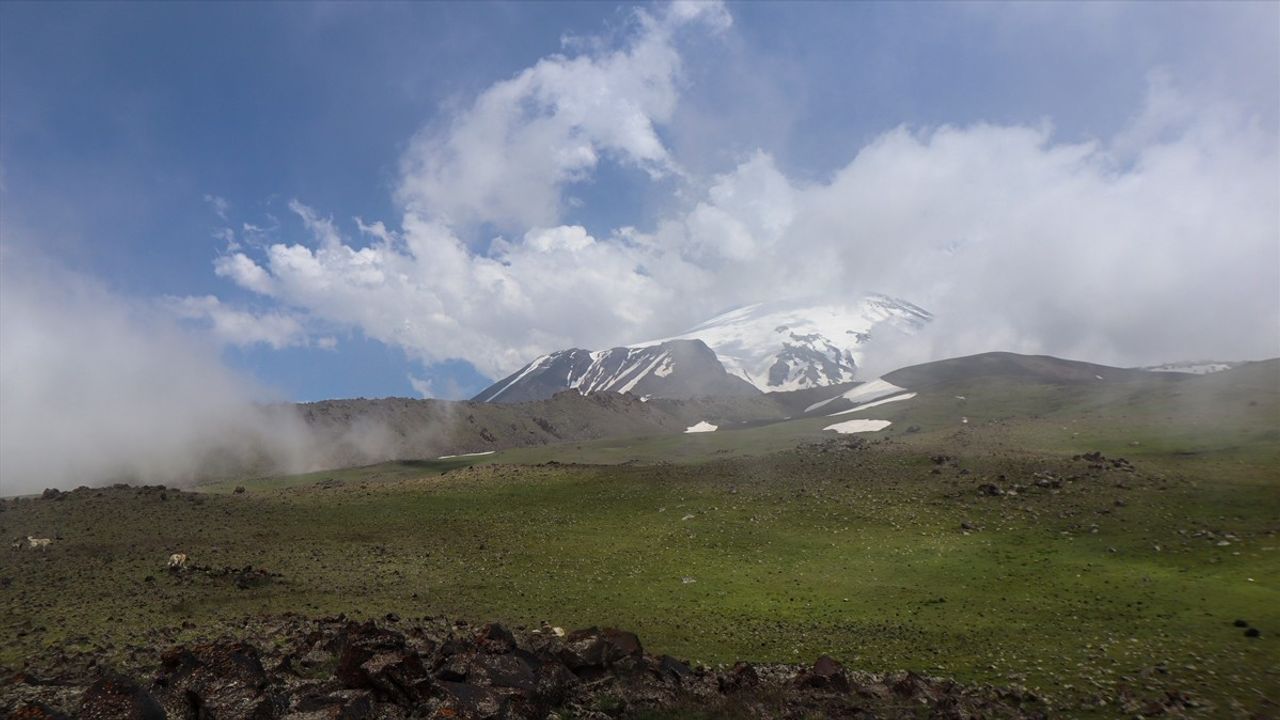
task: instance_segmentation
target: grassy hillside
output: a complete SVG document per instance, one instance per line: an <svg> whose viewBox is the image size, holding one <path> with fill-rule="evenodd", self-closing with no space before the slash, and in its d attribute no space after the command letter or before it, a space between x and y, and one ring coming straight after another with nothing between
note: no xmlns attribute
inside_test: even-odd
<svg viewBox="0 0 1280 720"><path fill-rule="evenodd" d="M833 418L810 418L706 433L572 442L441 461L405 462L285 478L262 478L196 493L131 489L84 490L56 499L9 501L0 514L0 534L61 536L49 551L0 553L4 609L0 616L0 663L13 667L67 647L127 655L127 646L234 632L239 616L277 612L436 615L522 624L615 625L638 631L647 648L704 662L805 661L827 652L857 669L904 669L1033 688L1069 716L1130 717L1148 700L1186 692L1200 717L1276 714L1280 697L1279 466L1277 362L1200 378L1126 380L1108 383L1046 381L1042 375L959 375L934 381L915 398ZM235 573L167 574L163 560L176 550L207 568L264 568L279 575L240 588ZM833 421L856 417L890 418L894 426L860 439L821 430ZM1107 460L1075 457L1100 448ZM1261 632L1250 639L1236 619Z"/></svg>

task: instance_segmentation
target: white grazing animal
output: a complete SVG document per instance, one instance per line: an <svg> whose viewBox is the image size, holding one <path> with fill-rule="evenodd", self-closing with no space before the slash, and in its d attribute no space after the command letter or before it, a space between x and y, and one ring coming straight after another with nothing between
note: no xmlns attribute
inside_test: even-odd
<svg viewBox="0 0 1280 720"><path fill-rule="evenodd" d="M183 553L174 553L169 556L168 563L168 569L185 569L188 561L188 556Z"/></svg>
<svg viewBox="0 0 1280 720"><path fill-rule="evenodd" d="M36 548L43 550L47 549L52 542L52 540L48 538L36 538L28 535L27 540L29 548L37 549Z"/></svg>

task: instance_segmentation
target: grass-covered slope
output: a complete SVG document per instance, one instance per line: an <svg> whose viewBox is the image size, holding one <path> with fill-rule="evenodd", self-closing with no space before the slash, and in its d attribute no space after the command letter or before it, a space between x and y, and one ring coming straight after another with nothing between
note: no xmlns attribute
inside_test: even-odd
<svg viewBox="0 0 1280 720"><path fill-rule="evenodd" d="M191 493L129 489L81 490L59 499L10 501L0 513L0 534L58 536L50 550L1 553L0 661L11 667L66 646L121 654L129 643L151 644L224 632L242 615L269 612L432 615L533 624L544 619L561 626L613 625L636 630L650 649L704 662L805 661L828 652L857 670L912 669L969 680L1027 684L1069 716L1131 717L1146 702L1183 692L1200 718L1275 714L1280 693L1280 546L1279 363L1269 361L1206 377L1088 383L996 374L958 375L920 388L915 398L833 418L817 417L699 434L573 442L442 461L412 462L247 482L248 492ZM824 425L850 416L893 419L891 428L860 440L823 431ZM164 558L177 550L211 572L167 575ZM279 574L252 583L218 569L250 566ZM190 625L163 635L154 628Z"/></svg>

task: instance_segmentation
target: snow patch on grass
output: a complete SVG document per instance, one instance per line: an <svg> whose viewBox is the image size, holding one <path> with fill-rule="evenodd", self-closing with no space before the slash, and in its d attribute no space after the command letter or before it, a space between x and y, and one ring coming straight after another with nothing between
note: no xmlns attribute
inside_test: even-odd
<svg viewBox="0 0 1280 720"><path fill-rule="evenodd" d="M825 427L824 430L832 430L838 433L844 434L879 431L891 425L891 421L866 419L856 419L838 423Z"/></svg>
<svg viewBox="0 0 1280 720"><path fill-rule="evenodd" d="M857 407L833 413L828 417L833 417L866 409L902 400L907 400L916 397L917 393L911 392L882 399L863 404Z"/></svg>

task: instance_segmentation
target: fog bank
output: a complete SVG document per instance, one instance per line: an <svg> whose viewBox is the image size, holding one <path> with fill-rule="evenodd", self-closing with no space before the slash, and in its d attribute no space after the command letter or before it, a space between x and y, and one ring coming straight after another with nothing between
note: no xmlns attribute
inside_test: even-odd
<svg viewBox="0 0 1280 720"><path fill-rule="evenodd" d="M255 404L265 393L221 364L217 349L184 332L159 307L119 297L93 279L20 255L11 247L0 248L0 437L0 493L7 495L116 480L173 484L237 469L292 470L306 468L308 433L291 406L267 407Z"/></svg>

